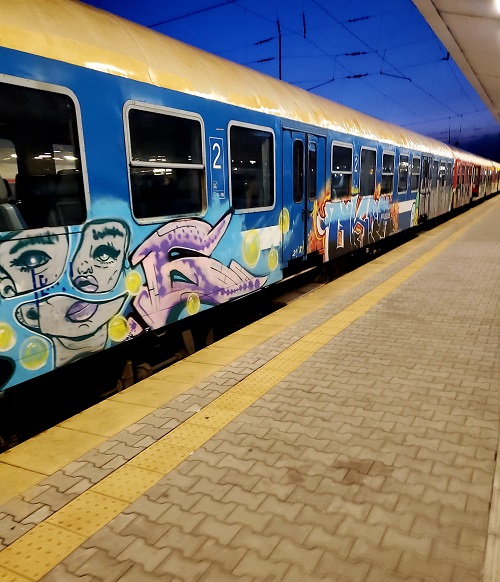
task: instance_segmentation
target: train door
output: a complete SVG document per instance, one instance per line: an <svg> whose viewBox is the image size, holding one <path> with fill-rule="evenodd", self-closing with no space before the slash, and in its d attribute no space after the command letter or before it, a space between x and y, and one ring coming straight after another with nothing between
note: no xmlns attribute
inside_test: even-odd
<svg viewBox="0 0 500 582"><path fill-rule="evenodd" d="M446 167L446 193L448 204L447 211L452 211L453 195L453 167L451 162L447 162Z"/></svg>
<svg viewBox="0 0 500 582"><path fill-rule="evenodd" d="M283 166L284 170L283 183L283 208L284 218L282 222L283 236L283 261L287 262L293 259L305 257L308 251L308 240L312 227L312 214L314 203L324 187L326 176L326 142L325 137L292 130L284 130L283 139Z"/></svg>
<svg viewBox="0 0 500 582"><path fill-rule="evenodd" d="M431 167L431 174L430 195L428 219L435 218L438 214L439 190L439 160L433 160Z"/></svg>
<svg viewBox="0 0 500 582"><path fill-rule="evenodd" d="M445 213L449 210L449 197L447 193L446 182L446 168L445 163L441 161L438 166L438 181L437 190L438 194L436 212L436 217Z"/></svg>
<svg viewBox="0 0 500 582"><path fill-rule="evenodd" d="M431 168L432 158L423 155L422 162L422 170L420 186L419 217L420 215L421 220L427 219L429 214L430 201L431 173Z"/></svg>

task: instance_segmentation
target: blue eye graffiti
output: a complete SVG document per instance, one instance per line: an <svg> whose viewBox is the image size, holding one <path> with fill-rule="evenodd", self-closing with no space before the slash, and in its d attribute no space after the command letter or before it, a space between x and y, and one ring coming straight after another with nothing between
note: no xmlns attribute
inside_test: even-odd
<svg viewBox="0 0 500 582"><path fill-rule="evenodd" d="M45 252L40 250L33 249L25 251L19 256L15 258L11 261L11 266L19 268L21 272L26 272L33 271L38 268L47 264L52 258Z"/></svg>
<svg viewBox="0 0 500 582"><path fill-rule="evenodd" d="M106 265L114 263L120 254L120 250L111 245L104 244L99 246L92 252L92 258L96 260L96 262Z"/></svg>

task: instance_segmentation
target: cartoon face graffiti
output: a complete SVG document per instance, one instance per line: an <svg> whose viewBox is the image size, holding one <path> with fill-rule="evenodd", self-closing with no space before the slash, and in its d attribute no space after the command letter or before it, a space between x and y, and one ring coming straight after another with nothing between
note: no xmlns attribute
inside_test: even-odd
<svg viewBox="0 0 500 582"><path fill-rule="evenodd" d="M55 348L56 366L60 366L89 353L104 349L108 336L107 324L113 316L119 313L126 299L125 295L103 302L86 302L74 297L66 295L53 295L41 301L26 303L17 308L15 315L19 323L28 328L49 337L54 343Z"/></svg>
<svg viewBox="0 0 500 582"><path fill-rule="evenodd" d="M65 268L68 252L68 238L66 229L62 227L42 229L29 237L24 233L10 234L0 238L0 297L7 298L42 289L55 283L61 276Z"/></svg>
<svg viewBox="0 0 500 582"><path fill-rule="evenodd" d="M87 224L82 233L80 243L71 263L71 276L74 286L79 290L85 293L101 293L113 290L122 272L129 240L129 230L126 224L117 220L99 220Z"/></svg>
<svg viewBox="0 0 500 582"><path fill-rule="evenodd" d="M19 323L28 329L44 335L53 342L57 367L104 348L109 336L108 325L120 312L126 300L126 293L103 302L62 293L46 294L21 305L15 311L15 317ZM69 273L74 287L83 293L91 295L113 291L123 272L129 241L129 227L119 220L95 220L85 226L80 236L79 243L69 267ZM46 269L53 259L48 251L56 246L57 238L51 229L43 236L18 241L10 240L7 250L11 256L5 267L1 262L4 273L8 266L11 272L15 266L25 274L26 281L19 276L14 280L12 276L0 278L5 294L18 294L20 289L30 288L29 281L40 280L45 287L58 278L66 266L68 247L67 237L58 237L65 242L64 253L60 248L58 268ZM31 272L25 273L29 265Z"/></svg>

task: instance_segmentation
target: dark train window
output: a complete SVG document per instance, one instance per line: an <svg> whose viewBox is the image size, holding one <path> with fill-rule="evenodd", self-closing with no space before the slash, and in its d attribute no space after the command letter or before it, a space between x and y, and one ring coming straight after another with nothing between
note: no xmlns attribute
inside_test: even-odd
<svg viewBox="0 0 500 582"><path fill-rule="evenodd" d="M446 168L443 162L440 166L439 169L439 183L440 187L444 187L446 179Z"/></svg>
<svg viewBox="0 0 500 582"><path fill-rule="evenodd" d="M360 181L360 196L373 196L375 191L376 165L376 151L370 149L362 148L361 152Z"/></svg>
<svg viewBox="0 0 500 582"><path fill-rule="evenodd" d="M383 154L382 169L382 173L381 194L392 194L394 186L394 170L395 158L394 154L385 153Z"/></svg>
<svg viewBox="0 0 500 582"><path fill-rule="evenodd" d="M437 161L433 161L432 165L431 182L431 188L434 189L437 187L438 183L438 172L439 162Z"/></svg>
<svg viewBox="0 0 500 582"><path fill-rule="evenodd" d="M412 161L411 180L411 191L417 191L419 186L420 166L420 158L417 157L413 157Z"/></svg>
<svg viewBox="0 0 500 582"><path fill-rule="evenodd" d="M293 144L293 199L295 203L299 203L303 201L304 181L304 143L300 140L295 140Z"/></svg>
<svg viewBox="0 0 500 582"><path fill-rule="evenodd" d="M450 163L448 163L446 169L446 182L448 186L451 186L452 182L452 164Z"/></svg>
<svg viewBox="0 0 500 582"><path fill-rule="evenodd" d="M307 185L308 197L309 201L313 201L316 197L317 189L316 179L317 173L317 158L316 143L310 142L308 150L308 174Z"/></svg>
<svg viewBox="0 0 500 582"><path fill-rule="evenodd" d="M332 199L349 197L351 196L352 176L352 148L349 146L334 145L332 147L332 162L331 185L331 195Z"/></svg>
<svg viewBox="0 0 500 582"><path fill-rule="evenodd" d="M128 113L130 140L130 177L133 215L140 219L199 214L204 210L205 196L205 169L203 158L202 124L198 117L156 110L131 108Z"/></svg>
<svg viewBox="0 0 500 582"><path fill-rule="evenodd" d="M272 132L263 128L233 125L230 127L231 187L232 207L237 210L246 210L270 208L274 205L275 190L274 181L274 137Z"/></svg>
<svg viewBox="0 0 500 582"><path fill-rule="evenodd" d="M399 159L398 182L398 193L406 193L408 185L409 163L409 157L405 155L401 155Z"/></svg>
<svg viewBox="0 0 500 582"><path fill-rule="evenodd" d="M0 90L0 231L11 231L52 226L64 226L84 223L86 211L76 108L71 97L64 93L1 82Z"/></svg>

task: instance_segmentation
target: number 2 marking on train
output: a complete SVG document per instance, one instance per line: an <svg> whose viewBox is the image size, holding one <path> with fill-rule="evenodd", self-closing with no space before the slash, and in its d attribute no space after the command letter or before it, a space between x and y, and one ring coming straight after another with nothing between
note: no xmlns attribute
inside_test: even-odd
<svg viewBox="0 0 500 582"><path fill-rule="evenodd" d="M222 169L222 168L221 164L217 163L221 155L221 147L220 143L216 142L212 144L212 150L213 152L217 152L214 158L213 159L213 166L212 164L213 169Z"/></svg>
<svg viewBox="0 0 500 582"><path fill-rule="evenodd" d="M212 199L222 200L226 197L225 190L224 167L224 143L222 138L214 137L209 137L210 151L210 166L212 189Z"/></svg>

